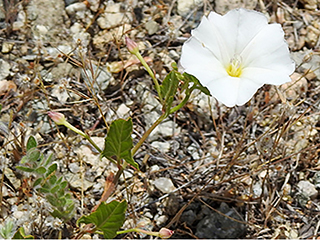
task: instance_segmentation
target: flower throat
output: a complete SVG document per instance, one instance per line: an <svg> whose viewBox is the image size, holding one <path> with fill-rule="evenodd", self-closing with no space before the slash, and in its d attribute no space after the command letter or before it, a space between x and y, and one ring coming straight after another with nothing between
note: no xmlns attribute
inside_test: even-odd
<svg viewBox="0 0 320 240"><path fill-rule="evenodd" d="M240 77L242 73L242 61L241 56L237 55L236 55L229 61L231 62L227 65L226 70L229 76L234 77Z"/></svg>

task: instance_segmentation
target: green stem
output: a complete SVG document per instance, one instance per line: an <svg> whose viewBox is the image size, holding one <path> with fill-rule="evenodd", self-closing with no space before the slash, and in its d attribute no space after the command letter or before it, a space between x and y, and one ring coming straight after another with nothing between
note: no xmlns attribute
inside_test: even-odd
<svg viewBox="0 0 320 240"><path fill-rule="evenodd" d="M131 152L132 152L132 156L134 156L137 151L141 146L143 143L154 129L169 115L167 113L163 113L153 124L144 134L139 141L134 147Z"/></svg>
<svg viewBox="0 0 320 240"><path fill-rule="evenodd" d="M182 99L184 100L179 103L181 104L179 104L171 109L170 108L169 114L171 114L177 111L185 105L188 101L193 90L197 88L194 86L190 87L192 88L186 90L186 95L184 99Z"/></svg>
<svg viewBox="0 0 320 240"><path fill-rule="evenodd" d="M102 151L91 138L87 134L80 130L75 127L68 122L67 121L63 123L63 125L71 130L87 139L92 145L99 153L102 153Z"/></svg>
<svg viewBox="0 0 320 240"><path fill-rule="evenodd" d="M153 232L142 229L136 228L131 228L133 229L129 229L121 231L117 231L117 235L131 232L135 232L142 233L153 236L159 237L159 232Z"/></svg>
<svg viewBox="0 0 320 240"><path fill-rule="evenodd" d="M162 103L162 95L160 90L160 86L157 79L156 78L153 72L150 68L148 64L145 61L139 52L138 51L135 55L146 69L149 74L153 80L155 87L156 90L158 94L160 100Z"/></svg>

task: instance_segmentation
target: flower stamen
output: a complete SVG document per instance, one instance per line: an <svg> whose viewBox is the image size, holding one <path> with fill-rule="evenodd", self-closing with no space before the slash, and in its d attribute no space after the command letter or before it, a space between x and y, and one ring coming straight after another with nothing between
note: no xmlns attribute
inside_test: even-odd
<svg viewBox="0 0 320 240"><path fill-rule="evenodd" d="M229 76L234 77L240 77L242 73L242 61L241 56L237 55L235 55L230 61L230 62L226 68L226 70Z"/></svg>

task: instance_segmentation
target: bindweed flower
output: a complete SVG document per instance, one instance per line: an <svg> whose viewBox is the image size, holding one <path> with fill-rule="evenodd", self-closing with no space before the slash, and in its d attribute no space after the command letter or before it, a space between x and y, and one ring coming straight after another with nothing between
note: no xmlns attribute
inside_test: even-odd
<svg viewBox="0 0 320 240"><path fill-rule="evenodd" d="M263 14L255 11L240 8L232 10L223 16L213 12L210 13L208 17L204 17L198 27L191 32L192 37L185 42L182 48L182 53L180 62L186 72L195 76L203 86L207 87L212 95L219 101L229 107L237 105L242 105L249 101L257 90L265 84L272 84L279 85L292 80L288 77L293 73L295 66L294 62L291 60L288 46L284 39L284 33L280 24L268 24L267 19Z"/></svg>

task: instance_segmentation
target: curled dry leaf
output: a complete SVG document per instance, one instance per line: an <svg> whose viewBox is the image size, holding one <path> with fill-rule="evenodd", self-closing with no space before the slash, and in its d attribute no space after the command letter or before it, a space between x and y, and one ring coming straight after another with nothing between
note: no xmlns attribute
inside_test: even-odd
<svg viewBox="0 0 320 240"><path fill-rule="evenodd" d="M0 96L3 95L11 90L14 90L12 91L16 92L17 88L16 84L13 81L3 80L1 81L0 82Z"/></svg>
<svg viewBox="0 0 320 240"><path fill-rule="evenodd" d="M123 70L133 65L138 64L141 62L136 58L132 59L131 59L125 62L121 61L109 63L107 67L109 72L114 73L118 73ZM152 58L148 57L144 57L144 59L148 64L152 62Z"/></svg>

